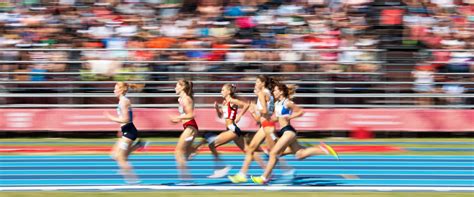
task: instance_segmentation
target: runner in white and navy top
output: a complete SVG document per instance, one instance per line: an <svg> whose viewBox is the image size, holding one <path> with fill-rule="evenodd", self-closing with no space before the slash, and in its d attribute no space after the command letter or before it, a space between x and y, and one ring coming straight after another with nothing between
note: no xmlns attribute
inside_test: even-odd
<svg viewBox="0 0 474 197"><path fill-rule="evenodd" d="M119 136L122 136L117 141L112 150L111 157L116 160L119 165L121 169L121 173L124 177L127 182L132 184L138 182L138 177L134 174L131 166L128 162L128 158L131 153L135 150L142 148L146 145L146 142L139 140L135 141L138 136L138 132L133 122L133 114L132 110L131 101L125 96L129 89L134 89L140 87L140 85L133 84L129 84L122 82L118 82L114 88L114 94L118 97L119 101L117 108L117 116L114 116L107 112L106 115L110 120L121 124L121 131Z"/></svg>
<svg viewBox="0 0 474 197"><path fill-rule="evenodd" d="M337 153L329 146L323 143L321 145L312 147L303 147L298 143L296 130L290 125L290 120L300 117L304 114L303 110L299 107L290 99L295 92L296 88L295 86L288 86L279 82L274 88L273 95L277 101L275 105L275 111L277 120L282 128L278 133L279 139L271 150L269 155L270 157L264 172L261 176L251 176L253 182L259 184L266 184L270 179L271 174L279 158L288 147L292 153L295 154L297 159L303 159L309 156L319 154L330 154L337 158L338 158Z"/></svg>

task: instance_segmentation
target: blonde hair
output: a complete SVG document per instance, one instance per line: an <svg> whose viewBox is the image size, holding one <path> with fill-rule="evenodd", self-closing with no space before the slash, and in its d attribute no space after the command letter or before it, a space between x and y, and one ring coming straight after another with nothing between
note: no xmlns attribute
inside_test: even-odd
<svg viewBox="0 0 474 197"><path fill-rule="evenodd" d="M129 89L141 89L145 86L142 84L132 84L124 82L117 82L116 85L117 85L119 89L123 91L123 94L126 94L127 93Z"/></svg>

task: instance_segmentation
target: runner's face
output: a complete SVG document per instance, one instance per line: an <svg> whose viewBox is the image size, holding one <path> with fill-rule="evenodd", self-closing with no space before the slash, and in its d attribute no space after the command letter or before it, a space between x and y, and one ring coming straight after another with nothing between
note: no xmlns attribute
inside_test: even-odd
<svg viewBox="0 0 474 197"><path fill-rule="evenodd" d="M230 92L227 86L223 86L221 90L221 94L223 98L224 96L224 98L229 95Z"/></svg>
<svg viewBox="0 0 474 197"><path fill-rule="evenodd" d="M123 91L121 90L119 85L117 83L114 88L114 95L118 97L121 95L122 95Z"/></svg>
<svg viewBox="0 0 474 197"><path fill-rule="evenodd" d="M175 93L178 94L180 94L182 91L184 87L178 82L176 85L175 89Z"/></svg>
<svg viewBox="0 0 474 197"><path fill-rule="evenodd" d="M255 90L259 91L259 90L263 89L264 85L265 85L264 82L263 82L259 79L257 79L255 85Z"/></svg>
<svg viewBox="0 0 474 197"><path fill-rule="evenodd" d="M275 86L273 93L274 97L278 99L280 99L280 96L282 96L282 90L281 92L277 86Z"/></svg>

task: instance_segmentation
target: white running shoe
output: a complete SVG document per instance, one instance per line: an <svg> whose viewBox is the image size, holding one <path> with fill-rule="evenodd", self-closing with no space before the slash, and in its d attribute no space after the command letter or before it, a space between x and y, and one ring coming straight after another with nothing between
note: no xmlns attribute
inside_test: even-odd
<svg viewBox="0 0 474 197"><path fill-rule="evenodd" d="M208 178L220 178L225 177L232 168L231 166L227 166L221 169L215 170L213 174L208 176Z"/></svg>

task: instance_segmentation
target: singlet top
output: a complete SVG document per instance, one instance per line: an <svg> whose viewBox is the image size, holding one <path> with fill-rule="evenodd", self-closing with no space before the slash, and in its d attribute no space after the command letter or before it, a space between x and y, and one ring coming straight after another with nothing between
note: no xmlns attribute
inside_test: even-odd
<svg viewBox="0 0 474 197"><path fill-rule="evenodd" d="M267 104L267 108L268 112L267 111L268 116L271 116L273 114L275 106L274 105L274 98L271 93L268 89L264 89L264 93L270 97L266 104ZM263 108L263 107L259 99L257 99L257 114L260 114L260 112Z"/></svg>
<svg viewBox="0 0 474 197"><path fill-rule="evenodd" d="M238 108L237 106L233 107L231 106L231 102L228 102L224 105L222 105L223 118L228 119L235 120L237 114Z"/></svg>
<svg viewBox="0 0 474 197"><path fill-rule="evenodd" d="M129 121L129 123L133 122L133 113L131 105L128 109ZM122 118L123 115L121 110L120 103L117 106L116 111L117 109L117 113L120 119L121 118ZM119 99L124 99L128 100L128 98L124 96L123 96Z"/></svg>
<svg viewBox="0 0 474 197"><path fill-rule="evenodd" d="M181 96L178 100L179 104L178 110L179 110L180 115L185 115L186 114L184 110L184 104L182 102ZM193 106L194 108L194 104L193 102Z"/></svg>
<svg viewBox="0 0 474 197"><path fill-rule="evenodd" d="M277 101L275 105L276 112L275 112L277 117L282 117L291 115L292 111L291 110L287 108L286 104L287 104L288 99L285 98L285 99L281 101Z"/></svg>

